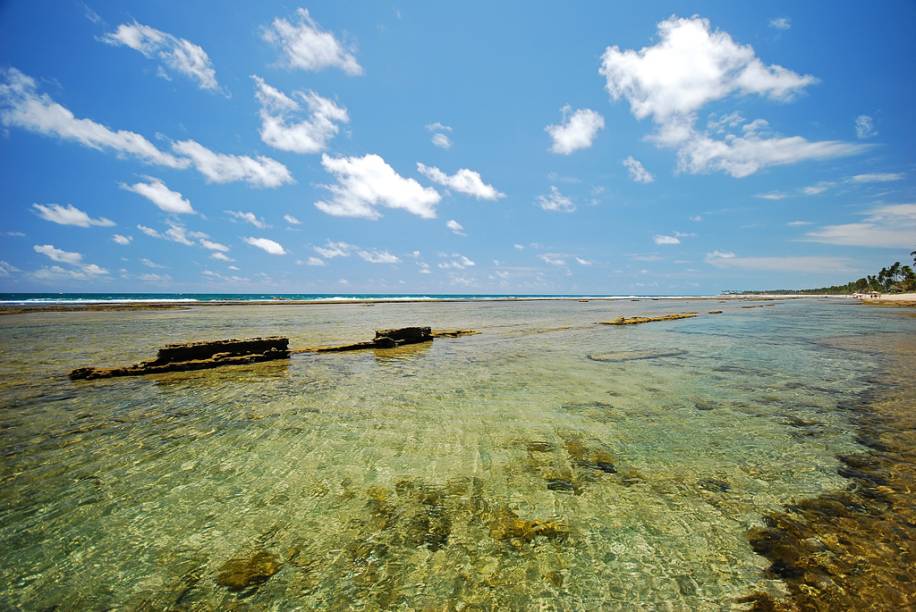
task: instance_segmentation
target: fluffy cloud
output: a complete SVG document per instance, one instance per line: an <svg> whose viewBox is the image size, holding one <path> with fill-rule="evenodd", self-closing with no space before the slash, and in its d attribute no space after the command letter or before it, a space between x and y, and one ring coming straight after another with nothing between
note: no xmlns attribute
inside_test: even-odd
<svg viewBox="0 0 916 612"><path fill-rule="evenodd" d="M323 262L325 261L317 257L311 256L304 260L298 260L296 263L299 265L305 265L318 267L327 265Z"/></svg>
<svg viewBox="0 0 916 612"><path fill-rule="evenodd" d="M136 133L124 130L115 131L90 119L77 119L71 111L55 102L48 95L37 93L35 80L12 67L0 73L0 122L7 127L18 127L33 132L79 143L84 146L98 150L110 150L120 155L132 156L144 162L178 169L186 168L190 162L161 151L144 137Z"/></svg>
<svg viewBox="0 0 916 612"><path fill-rule="evenodd" d="M447 228L451 231L457 235L465 236L464 228L460 223L454 220L448 220L446 224Z"/></svg>
<svg viewBox="0 0 916 612"><path fill-rule="evenodd" d="M145 177L148 182L138 182L132 185L121 183L121 188L135 193L149 200L159 208L165 212L173 214L195 214L190 202L179 193L168 188L160 179L153 177Z"/></svg>
<svg viewBox="0 0 916 612"><path fill-rule="evenodd" d="M912 249L916 243L916 204L896 204L873 208L866 212L863 222L825 226L807 233L806 237L811 241L835 245L883 248L895 248Z"/></svg>
<svg viewBox="0 0 916 612"><path fill-rule="evenodd" d="M756 198L761 199L772 201L779 201L784 199L789 196L785 193L781 192L769 192L755 195Z"/></svg>
<svg viewBox="0 0 916 612"><path fill-rule="evenodd" d="M760 132L768 126L762 119L745 124L740 134L728 134L721 139L713 135L735 127L745 120L734 112L702 131L695 129L696 113L706 104L735 95L759 95L784 102L817 80L811 75L801 75L778 65L764 65L749 45L738 45L726 32L712 31L708 20L697 17L687 19L672 17L658 24L659 43L638 51L622 50L615 46L606 49L599 72L605 77L607 90L614 100L626 99L634 116L640 119L651 117L659 129L651 139L660 146L678 150L678 171L694 173L721 171L736 177L748 176L765 167L811 160L820 160L853 154L864 150L864 146L835 141L812 142L800 137L763 136Z"/></svg>
<svg viewBox="0 0 916 612"><path fill-rule="evenodd" d="M875 128L872 117L865 115L859 115L854 122L857 138L862 139L870 138L877 135L878 133Z"/></svg>
<svg viewBox="0 0 916 612"><path fill-rule="evenodd" d="M360 75L364 71L356 60L353 50L342 45L332 33L322 30L306 8L299 8L296 13L297 18L295 22L280 18L275 18L270 26L263 30L263 40L279 47L282 52L289 67L309 71L315 71L335 66L350 75Z"/></svg>
<svg viewBox="0 0 916 612"><path fill-rule="evenodd" d="M312 247L316 252L328 260L336 257L348 257L355 247L345 242L340 242L328 241L325 246L318 246Z"/></svg>
<svg viewBox="0 0 916 612"><path fill-rule="evenodd" d="M40 269L32 275L43 280L52 280L64 278L79 279L86 279L109 274L107 270L95 264L87 264L82 261L82 254L75 252L70 252L59 249L49 244L43 245L34 245L33 250L38 253L44 255L53 261L74 266L75 269L65 269L58 266L53 266Z"/></svg>
<svg viewBox="0 0 916 612"><path fill-rule="evenodd" d="M200 238L198 243L206 249L213 251L220 252L224 253L229 251L229 247L221 243L210 240L207 238Z"/></svg>
<svg viewBox="0 0 916 612"><path fill-rule="evenodd" d="M137 227L141 232L150 237L159 239L163 238L162 234L153 228L139 224L138 223Z"/></svg>
<svg viewBox="0 0 916 612"><path fill-rule="evenodd" d="M63 225L71 225L85 228L90 226L111 227L116 224L112 221L104 217L98 218L92 218L86 213L70 204L63 206L56 204L49 204L47 205L36 203L32 207L42 219L55 223Z"/></svg>
<svg viewBox="0 0 916 612"><path fill-rule="evenodd" d="M223 252L216 251L216 252L211 253L210 257L213 259L225 262L230 262L235 261Z"/></svg>
<svg viewBox="0 0 916 612"><path fill-rule="evenodd" d="M340 125L349 123L349 117L346 109L312 91L304 92L297 92L293 94L301 103L266 83L262 78L252 75L257 87L256 95L261 107L259 113L261 121L260 135L263 142L277 149L299 153L317 153L326 149L330 140L339 133ZM303 104L307 107L307 117L300 119L297 115L303 114Z"/></svg>
<svg viewBox="0 0 916 612"><path fill-rule="evenodd" d="M10 277L12 274L20 271L19 269L5 261L0 260L0 278Z"/></svg>
<svg viewBox="0 0 916 612"><path fill-rule="evenodd" d="M141 263L146 267L153 269L162 269L165 267L147 258L142 258Z"/></svg>
<svg viewBox="0 0 916 612"><path fill-rule="evenodd" d="M414 179L402 177L378 155L368 154L362 157L333 157L322 154L322 166L337 179L337 184L324 186L331 194L330 200L320 200L314 204L320 210L332 216L357 217L377 220L381 215L378 208L383 207L403 210L426 219L436 218L435 206L442 198L436 190L424 187Z"/></svg>
<svg viewBox="0 0 916 612"><path fill-rule="evenodd" d="M484 183L479 173L465 168L459 169L455 174L450 176L446 174L437 167L417 163L417 171L433 182L455 191L483 200L495 200L505 197L505 194L499 192L492 186Z"/></svg>
<svg viewBox="0 0 916 612"><path fill-rule="evenodd" d="M265 156L251 157L216 153L192 140L186 140L173 143L173 150L188 157L197 170L210 182L221 183L244 181L254 186L272 188L294 182L287 167L275 160Z"/></svg>
<svg viewBox="0 0 916 612"><path fill-rule="evenodd" d="M440 254L440 257L446 258L446 260L437 264L438 268L447 270L451 269L456 270L461 270L476 266L476 263L467 257L458 253L453 253L451 254ZM421 274L423 271L421 268Z"/></svg>
<svg viewBox="0 0 916 612"><path fill-rule="evenodd" d="M541 260L550 265L557 266L565 266L567 262L564 255L553 253L546 253L538 256Z"/></svg>
<svg viewBox="0 0 916 612"><path fill-rule="evenodd" d="M811 272L847 272L851 271L850 263L845 258L810 256L777 256L755 257L740 257L730 252L714 251L706 255L705 262L718 268L751 271L771 271L804 273Z"/></svg>
<svg viewBox="0 0 916 612"><path fill-rule="evenodd" d="M545 129L552 139L551 151L559 154L568 155L577 150L589 148L592 144L598 132L604 128L605 122L603 117L598 113L589 109L580 109L573 111L571 106L567 105L562 108L563 122L556 125L548 125Z"/></svg>
<svg viewBox="0 0 916 612"><path fill-rule="evenodd" d="M297 218L294 216L290 214L286 214L282 217L288 224L293 225L300 225L301 221Z"/></svg>
<svg viewBox="0 0 916 612"><path fill-rule="evenodd" d="M385 250L357 250L357 255L364 260L370 263L377 264L392 264L399 263L400 259L395 255Z"/></svg>
<svg viewBox="0 0 916 612"><path fill-rule="evenodd" d="M247 244L260 249L272 255L284 255L287 253L282 246L277 242L270 239L255 237L244 237L243 239Z"/></svg>
<svg viewBox="0 0 916 612"><path fill-rule="evenodd" d="M770 20L768 25L772 28L779 30L789 30L791 27L791 20L787 17L778 17Z"/></svg>
<svg viewBox="0 0 916 612"><path fill-rule="evenodd" d="M623 164L629 172L629 176L634 182L646 184L653 182L654 178L645 168L640 162L631 156L628 156L623 162Z"/></svg>
<svg viewBox="0 0 916 612"><path fill-rule="evenodd" d="M850 181L856 183L876 183L891 182L903 180L904 176L902 173L868 173L851 176Z"/></svg>
<svg viewBox="0 0 916 612"><path fill-rule="evenodd" d="M680 240L677 236L665 235L655 235L653 239L656 245L676 245L680 244Z"/></svg>
<svg viewBox="0 0 916 612"><path fill-rule="evenodd" d="M436 146L443 149L448 149L452 147L452 143L450 139L446 134L440 133L434 133L431 138L431 142Z"/></svg>
<svg viewBox="0 0 916 612"><path fill-rule="evenodd" d="M237 211L227 210L226 213L236 219L250 224L259 229L264 229L269 226L264 221L260 219L252 212Z"/></svg>
<svg viewBox="0 0 916 612"><path fill-rule="evenodd" d="M203 48L185 39L182 39L148 26L135 22L131 24L120 24L116 30L101 37L102 41L108 44L126 46L139 52L148 58L159 58L165 66L196 81L200 88L212 91L218 91L219 87L214 69L209 57ZM168 76L160 65L160 75Z"/></svg>
<svg viewBox="0 0 916 612"><path fill-rule="evenodd" d="M802 189L802 194L810 196L819 195L825 192L832 187L835 183L828 181L822 181L813 185L807 186Z"/></svg>
<svg viewBox="0 0 916 612"><path fill-rule="evenodd" d="M116 243L120 245L125 246L130 244L133 238L130 236L119 234L113 234L112 240Z"/></svg>
<svg viewBox="0 0 916 612"><path fill-rule="evenodd" d="M73 265L81 264L82 260L82 255L77 252L68 252L57 248L49 244L33 246L34 251L44 255L56 262L65 263Z"/></svg>
<svg viewBox="0 0 916 612"><path fill-rule="evenodd" d="M537 204L544 210L554 212L572 212L576 210L575 205L571 199L563 195L556 186L550 186L550 190L548 194L537 196Z"/></svg>

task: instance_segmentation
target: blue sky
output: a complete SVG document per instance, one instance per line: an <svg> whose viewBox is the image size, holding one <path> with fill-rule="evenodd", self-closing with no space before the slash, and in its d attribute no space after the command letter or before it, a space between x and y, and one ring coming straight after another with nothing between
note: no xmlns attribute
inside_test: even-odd
<svg viewBox="0 0 916 612"><path fill-rule="evenodd" d="M0 178L3 212L0 222L0 291L583 293L697 294L736 289L818 286L858 278L906 255L916 247L916 130L913 119L916 7L911 3L579 3L573 7L543 3L257 3L81 2L0 3Z"/></svg>

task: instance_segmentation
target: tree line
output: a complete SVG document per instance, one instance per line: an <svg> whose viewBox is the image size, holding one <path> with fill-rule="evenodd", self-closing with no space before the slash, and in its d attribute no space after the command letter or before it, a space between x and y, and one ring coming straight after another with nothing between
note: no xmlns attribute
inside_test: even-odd
<svg viewBox="0 0 916 612"><path fill-rule="evenodd" d="M916 266L916 250L909 253L913 258L913 266L903 265L898 261L887 267L882 268L877 274L867 276L845 284L811 289L793 290L753 291L741 292L747 294L763 293L786 294L846 294L875 292L884 293L907 293L916 291L916 275L913 270Z"/></svg>

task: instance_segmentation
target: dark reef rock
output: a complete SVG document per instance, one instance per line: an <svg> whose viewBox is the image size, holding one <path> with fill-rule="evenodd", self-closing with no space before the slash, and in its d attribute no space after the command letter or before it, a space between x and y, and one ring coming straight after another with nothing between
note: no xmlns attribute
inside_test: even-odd
<svg viewBox="0 0 916 612"><path fill-rule="evenodd" d="M282 565L278 559L269 553L261 551L248 558L238 558L227 561L221 568L216 580L218 584L232 591L243 591L261 585L279 571Z"/></svg>
<svg viewBox="0 0 916 612"><path fill-rule="evenodd" d="M474 330L464 329L453 329L433 330L429 327L407 327L376 330L374 340L348 344L315 346L296 349L292 352L301 353L344 352L348 351L372 349L386 349L395 348L406 345L430 342L437 337L448 337L452 338L479 333Z"/></svg>
<svg viewBox="0 0 916 612"><path fill-rule="evenodd" d="M617 326L642 324L652 322L667 321L697 317L697 312L686 312L684 313L675 313L656 316L619 317L612 320L599 322L600 324Z"/></svg>
<svg viewBox="0 0 916 612"><path fill-rule="evenodd" d="M75 369L68 376L74 380L89 380L103 378L198 370L231 365L242 365L278 359L289 358L288 337L265 337L241 340L236 339L175 344L168 345L159 350L155 360L117 368L102 368L88 367Z"/></svg>

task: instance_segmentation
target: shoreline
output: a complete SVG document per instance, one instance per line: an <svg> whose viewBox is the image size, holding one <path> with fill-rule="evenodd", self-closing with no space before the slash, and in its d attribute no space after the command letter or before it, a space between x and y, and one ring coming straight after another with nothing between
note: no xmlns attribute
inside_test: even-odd
<svg viewBox="0 0 916 612"><path fill-rule="evenodd" d="M753 295L687 296L498 296L490 298L485 297L397 298L381 297L377 298L323 299L304 300L299 299L247 300L196 300L104 301L51 301L35 302L21 301L0 303L0 314L22 314L34 312L127 311L188 309L192 307L261 306L371 305L380 304L415 304L497 302L569 301L586 302L661 301L743 302L792 300L797 299L839 299L852 300L852 296L824 295L796 295L757 294Z"/></svg>

